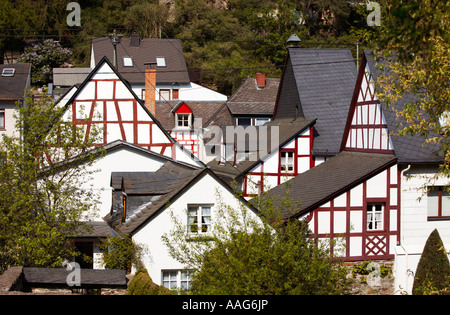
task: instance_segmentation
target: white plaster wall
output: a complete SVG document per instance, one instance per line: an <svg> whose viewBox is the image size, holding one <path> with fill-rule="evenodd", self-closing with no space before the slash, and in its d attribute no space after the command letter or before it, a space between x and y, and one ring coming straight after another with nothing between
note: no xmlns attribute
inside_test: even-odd
<svg viewBox="0 0 450 315"><path fill-rule="evenodd" d="M0 103L0 108L5 110L5 115L5 128L4 130L0 130L0 142L1 142L3 134L10 137L19 137L20 135L18 131L16 129L16 120L14 116L16 112L15 108L15 104L5 104Z"/></svg>
<svg viewBox="0 0 450 315"><path fill-rule="evenodd" d="M143 227L139 231L133 235L133 240L139 244L145 245L147 251L144 260L144 264L148 271L150 276L155 283L162 284L162 270L180 270L184 268L182 264L170 257L168 250L162 241L161 237L166 233L170 233L174 228L172 220L170 216L171 212L181 220L181 222L187 223L187 218L186 209L189 204L213 204L211 211L211 220L213 225L216 218L218 200L216 192L220 192L224 203L231 206L235 209L238 209L238 200L224 187L211 176L206 174L180 196L176 200L172 201L169 207L155 216Z"/></svg>
<svg viewBox="0 0 450 315"><path fill-rule="evenodd" d="M110 185L111 175L112 172L138 171L147 172L153 172L158 170L162 166L164 161L128 148L121 148L108 153L101 159L97 159L93 165L87 170L92 171L97 171L91 176L91 180L87 181L82 189L92 189L99 194L100 208L99 215L95 217L93 213L87 214L89 219L96 221L102 221L102 218L110 212L112 199L112 189Z"/></svg>
<svg viewBox="0 0 450 315"><path fill-rule="evenodd" d="M159 95L160 89L179 89L179 95L178 99L185 101L226 101L228 96L194 83L190 83L185 85L164 85L156 84L156 90L155 94L156 96L156 100L163 100ZM132 88L135 94L140 98L142 97L142 91L146 87L143 85L133 85Z"/></svg>
<svg viewBox="0 0 450 315"><path fill-rule="evenodd" d="M448 254L450 250L450 221L427 221L427 196L419 188L429 181L431 185L449 185L449 179L441 178L437 180L433 180L432 178L437 169L435 167L419 166L412 166L410 170L405 172L401 179L401 244L395 248L396 252L394 271L395 273L395 287L396 293L404 292L411 294L413 282L413 275L415 272L426 241L433 230L437 228Z"/></svg>

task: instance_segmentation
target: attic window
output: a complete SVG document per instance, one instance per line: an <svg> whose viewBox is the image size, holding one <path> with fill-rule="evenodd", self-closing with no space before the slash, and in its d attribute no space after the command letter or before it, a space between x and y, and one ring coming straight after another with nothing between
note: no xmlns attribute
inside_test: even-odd
<svg viewBox="0 0 450 315"><path fill-rule="evenodd" d="M2 72L2 77L13 77L15 73L15 70L17 69L11 68L4 68Z"/></svg>
<svg viewBox="0 0 450 315"><path fill-rule="evenodd" d="M158 57L156 58L157 66L158 67L166 67L166 61L164 57Z"/></svg>
<svg viewBox="0 0 450 315"><path fill-rule="evenodd" d="M132 58L126 57L123 58L124 66L125 67L133 67L133 62Z"/></svg>

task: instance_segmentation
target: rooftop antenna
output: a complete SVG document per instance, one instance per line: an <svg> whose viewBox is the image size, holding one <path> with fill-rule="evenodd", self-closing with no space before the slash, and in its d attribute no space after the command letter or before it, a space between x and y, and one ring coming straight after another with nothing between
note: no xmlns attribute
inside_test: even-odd
<svg viewBox="0 0 450 315"><path fill-rule="evenodd" d="M118 70L117 59L117 43L118 45L121 41L121 37L123 37L123 35L121 35L117 34L115 29L114 28L113 34L108 35L111 40L112 43L114 48L113 59L113 65L116 70Z"/></svg>
<svg viewBox="0 0 450 315"><path fill-rule="evenodd" d="M301 41L297 35L295 34L294 34L286 41L286 45L289 47L299 47L301 42Z"/></svg>

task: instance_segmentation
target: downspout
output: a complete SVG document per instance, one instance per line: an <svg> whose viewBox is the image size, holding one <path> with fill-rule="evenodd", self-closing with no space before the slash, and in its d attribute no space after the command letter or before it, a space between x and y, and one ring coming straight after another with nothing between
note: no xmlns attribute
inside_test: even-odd
<svg viewBox="0 0 450 315"><path fill-rule="evenodd" d="M407 270L409 261L408 260L408 252L404 246L403 247L403 242L404 234L402 230L404 226L403 222L404 220L404 216L401 212L401 217L400 223L401 227L400 228L401 238L400 247L404 250L405 254L405 268L407 272ZM400 189L402 188L401 183L405 172L409 171L411 167L411 164L409 164L405 169L401 171L400 182ZM409 277L407 274L406 279L406 290L409 286ZM401 190L400 192L400 200L401 198ZM401 204L401 199L400 202Z"/></svg>

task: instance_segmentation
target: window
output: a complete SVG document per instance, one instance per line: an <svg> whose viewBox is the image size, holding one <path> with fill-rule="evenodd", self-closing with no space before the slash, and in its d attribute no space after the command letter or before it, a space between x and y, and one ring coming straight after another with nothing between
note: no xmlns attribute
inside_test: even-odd
<svg viewBox="0 0 450 315"><path fill-rule="evenodd" d="M173 89L172 92L172 99L179 99L179 89Z"/></svg>
<svg viewBox="0 0 450 315"><path fill-rule="evenodd" d="M185 113L177 113L176 116L176 127L183 128L187 128L191 126L191 114Z"/></svg>
<svg viewBox="0 0 450 315"><path fill-rule="evenodd" d="M367 207L367 230L370 231L374 231L383 230L383 211L384 205L380 203L375 203L377 204L368 204Z"/></svg>
<svg viewBox="0 0 450 315"><path fill-rule="evenodd" d="M428 189L427 197L428 219L429 220L450 219L450 195L446 188L441 186L435 186Z"/></svg>
<svg viewBox="0 0 450 315"><path fill-rule="evenodd" d="M157 66L158 67L166 67L166 61L164 57L158 57L156 58Z"/></svg>
<svg viewBox="0 0 450 315"><path fill-rule="evenodd" d="M0 109L0 129L5 129L5 109Z"/></svg>
<svg viewBox="0 0 450 315"><path fill-rule="evenodd" d="M206 233L211 231L211 205L202 205L200 206L188 206L188 231L191 233Z"/></svg>
<svg viewBox="0 0 450 315"><path fill-rule="evenodd" d="M237 125L240 126L250 126L252 125L251 118L248 118L245 117L241 118L237 118Z"/></svg>
<svg viewBox="0 0 450 315"><path fill-rule="evenodd" d="M191 288L191 279L192 279L190 271L186 270L171 270L169 271L163 271L162 274L163 280L162 282L163 286L171 290L174 290L179 289L189 291Z"/></svg>
<svg viewBox="0 0 450 315"><path fill-rule="evenodd" d="M2 71L2 77L13 77L15 73L15 68L4 68Z"/></svg>
<svg viewBox="0 0 450 315"><path fill-rule="evenodd" d="M172 290L177 288L177 281L178 271L164 271L163 274L163 286L167 288Z"/></svg>
<svg viewBox="0 0 450 315"><path fill-rule="evenodd" d="M281 171L286 172L293 172L294 170L294 152L292 151L281 151L280 156L280 167Z"/></svg>
<svg viewBox="0 0 450 315"><path fill-rule="evenodd" d="M255 126L261 126L270 121L270 118L255 118Z"/></svg>
<svg viewBox="0 0 450 315"><path fill-rule="evenodd" d="M132 58L126 57L123 58L124 67L133 67L133 62Z"/></svg>
<svg viewBox="0 0 450 315"><path fill-rule="evenodd" d="M170 100L170 89L160 89L159 92L159 100Z"/></svg>

